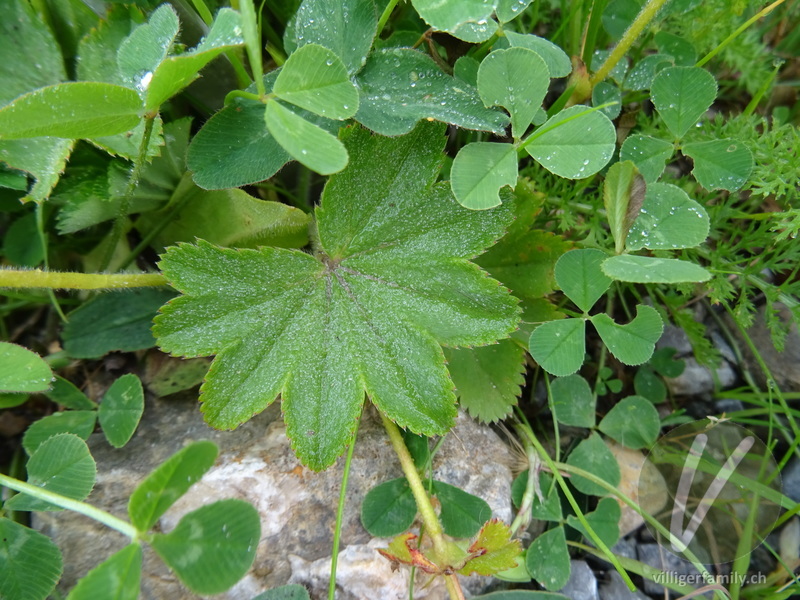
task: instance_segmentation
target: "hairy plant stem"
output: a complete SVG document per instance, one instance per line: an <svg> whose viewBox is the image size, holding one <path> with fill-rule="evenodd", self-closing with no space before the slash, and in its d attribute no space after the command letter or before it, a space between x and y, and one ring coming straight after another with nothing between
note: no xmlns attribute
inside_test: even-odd
<svg viewBox="0 0 800 600"><path fill-rule="evenodd" d="M0 473L0 484L8 488L56 505L62 508L71 510L95 520L123 534L135 541L139 539L140 533L135 527L126 521L118 518L107 512L81 501L75 500L46 490L34 485L13 478Z"/></svg>
<svg viewBox="0 0 800 600"><path fill-rule="evenodd" d="M149 287L168 285L166 278L162 274L151 273L87 274L83 273L53 272L38 270L24 270L0 269L0 288L31 288L62 289L82 289L86 290Z"/></svg>
<svg viewBox="0 0 800 600"><path fill-rule="evenodd" d="M590 78L590 84L592 88L607 77L610 72L625 55L647 25L651 22L667 0L649 0L623 35L623 37L595 74Z"/></svg>
<svg viewBox="0 0 800 600"><path fill-rule="evenodd" d="M442 560L448 558L449 552L442 528L421 478L412 458L406 446L399 428L384 413L379 411L382 421L412 492L427 534L431 539L437 559ZM451 600L463 600L464 596L459 582L455 574L445 576L446 586Z"/></svg>
<svg viewBox="0 0 800 600"><path fill-rule="evenodd" d="M109 241L100 268L102 272L109 267L117 245L122 236L125 223L134 193L146 163L148 149L156 114L145 116L145 126L137 157L135 161L114 223Z"/></svg>
<svg viewBox="0 0 800 600"><path fill-rule="evenodd" d="M337 564L345 504L346 504L346 495L353 454L355 446L358 429L358 422L350 446L347 453L344 466L337 509L334 537L332 546L331 565L328 592L328 600L335 600Z"/></svg>

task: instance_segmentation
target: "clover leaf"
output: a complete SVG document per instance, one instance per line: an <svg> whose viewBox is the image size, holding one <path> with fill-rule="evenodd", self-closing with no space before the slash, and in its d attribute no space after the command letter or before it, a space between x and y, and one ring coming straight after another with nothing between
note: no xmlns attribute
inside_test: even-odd
<svg viewBox="0 0 800 600"><path fill-rule="evenodd" d="M332 464L351 440L366 392L380 410L402 427L430 436L446 433L456 417L455 395L440 344L452 347L490 344L514 331L519 319L517 300L470 260L499 238L514 216L508 206L477 212L459 206L446 183L436 184L445 140L442 126L425 122L405 137L383 138L356 127L346 132L344 142L351 159L347 169L329 179L316 212L316 232L313 253L267 247L256 250L223 249L203 241L167 249L159 267L182 294L162 308L154 329L160 347L179 356L217 355L201 390L202 410L209 425L230 430L264 409L280 394L289 437L301 461L317 471Z"/></svg>

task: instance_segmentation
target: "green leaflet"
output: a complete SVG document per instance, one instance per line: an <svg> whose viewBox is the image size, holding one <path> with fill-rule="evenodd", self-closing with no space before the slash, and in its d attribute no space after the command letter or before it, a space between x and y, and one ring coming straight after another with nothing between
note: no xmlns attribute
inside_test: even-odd
<svg viewBox="0 0 800 600"><path fill-rule="evenodd" d="M48 596L60 578L63 564L60 550L47 536L5 518L0 518L0 598L21 598L25 600L42 600Z"/></svg>
<svg viewBox="0 0 800 600"><path fill-rule="evenodd" d="M501 236L513 215L508 206L479 212L464 209L453 198L446 184L435 184L444 143L443 128L425 123L406 136L389 140L360 129L350 129L344 143L350 156L349 168L328 180L317 215L318 244L315 255L275 248L238 251L218 248L205 242L168 249L159 266L183 295L166 305L156 320L155 332L162 349L180 356L217 355L200 394L207 422L219 428L235 428L281 395L289 437L301 461L317 471L331 465L349 442L366 392L374 403L401 426L426 435L441 435L450 428L456 413L453 388L440 346L484 345L510 334L519 318L515 299L469 260Z"/></svg>

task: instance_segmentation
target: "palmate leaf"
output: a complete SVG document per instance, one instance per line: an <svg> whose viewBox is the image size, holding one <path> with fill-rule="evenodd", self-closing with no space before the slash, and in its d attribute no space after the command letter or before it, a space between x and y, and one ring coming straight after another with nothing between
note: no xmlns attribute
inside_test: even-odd
<svg viewBox="0 0 800 600"><path fill-rule="evenodd" d="M509 206L478 212L460 207L445 184L435 184L445 139L442 126L425 123L401 138L386 139L354 127L344 137L351 164L345 171L330 178L316 213L318 238L314 255L276 248L234 251L203 242L168 249L159 266L183 296L169 303L156 320L155 333L163 350L182 356L217 355L200 393L207 423L219 428L233 428L254 416L281 394L289 438L302 462L317 470L331 465L349 442L366 392L372 401L400 426L425 435L442 435L453 423L456 414L455 397L440 346L486 345L509 335L520 319L515 299L469 260L499 238L513 217Z"/></svg>

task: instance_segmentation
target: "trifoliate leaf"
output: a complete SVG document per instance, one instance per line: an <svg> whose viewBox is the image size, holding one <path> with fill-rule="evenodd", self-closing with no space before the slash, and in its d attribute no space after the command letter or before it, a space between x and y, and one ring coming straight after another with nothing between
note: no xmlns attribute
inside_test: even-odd
<svg viewBox="0 0 800 600"><path fill-rule="evenodd" d="M549 86L550 74L544 61L535 51L520 47L492 51L481 63L478 74L478 91L486 107L501 106L507 110L511 117L512 131L514 138L520 138L528 128L541 105Z"/></svg>
<svg viewBox="0 0 800 600"><path fill-rule="evenodd" d="M522 34L510 31L503 31L511 47L523 47L534 51L542 58L547 65L550 77L557 78L564 77L572 72L572 66L569 57L559 46L544 38L531 34Z"/></svg>
<svg viewBox="0 0 800 600"><path fill-rule="evenodd" d="M517 180L518 170L516 149L513 145L482 142L474 142L462 147L453 162L451 170L451 184L454 195L463 206L473 209L485 209L500 205L499 189L505 186L514 186Z"/></svg>
<svg viewBox="0 0 800 600"><path fill-rule="evenodd" d="M6 518L0 518L0 598L28 600L43 600L49 596L61 576L63 563L59 548L46 536Z"/></svg>
<svg viewBox="0 0 800 600"><path fill-rule="evenodd" d="M615 357L625 364L634 366L646 362L652 355L655 344L661 336L663 329L663 324L660 316L654 308L643 305L637 305L637 316L628 325L620 325L615 322L605 313L599 313L593 316L591 320L603 341Z"/></svg>
<svg viewBox="0 0 800 600"><path fill-rule="evenodd" d="M592 474L605 481L612 486L618 486L620 481L620 469L617 461L598 433L592 433L589 437L581 441L572 451L567 460L567 464L579 468ZM586 494L601 496L607 495L608 491L603 487L581 476L573 475L570 479L575 488Z"/></svg>
<svg viewBox="0 0 800 600"><path fill-rule="evenodd" d="M666 163L671 157L674 152L674 146L669 142L649 136L636 134L627 137L620 150L620 161L633 161L639 171L648 183L656 181L664 170Z"/></svg>
<svg viewBox="0 0 800 600"><path fill-rule="evenodd" d="M308 44L318 44L334 52L342 61L351 75L360 70L363 66L371 49L378 25L378 14L373 0L305 0L287 25L284 35L284 46L287 52L291 54L298 48ZM297 4L287 3L288 7Z"/></svg>
<svg viewBox="0 0 800 600"><path fill-rule="evenodd" d="M741 188L747 181L753 168L753 155L743 143L728 138L701 142L686 143L682 148L683 153L693 159L694 163L693 175L702 186L709 190L720 189L735 191Z"/></svg>
<svg viewBox="0 0 800 600"><path fill-rule="evenodd" d="M510 334L519 318L515 299L469 260L497 239L513 217L509 207L477 212L460 207L445 184L435 184L444 141L442 127L425 124L406 136L389 140L360 129L351 129L345 139L351 166L329 179L316 213L318 240L314 255L285 249L228 250L203 242L168 249L159 266L183 296L165 306L154 327L162 349L180 356L217 355L200 394L206 419L214 427L233 428L267 407L280 393L290 439L301 461L317 470L331 465L349 442L366 392L377 407L403 427L427 435L441 435L449 429L455 417L455 395L440 346L485 345Z"/></svg>
<svg viewBox="0 0 800 600"><path fill-rule="evenodd" d="M569 579L571 566L564 528L560 525L540 535L533 541L528 549L526 557L526 563L531 576L549 590L560 590Z"/></svg>
<svg viewBox="0 0 800 600"><path fill-rule="evenodd" d="M651 447L655 442L659 434L661 422L657 411L650 400L641 396L630 396L623 399L610 410L598 425L599 430L626 447L636 449Z"/></svg>
<svg viewBox="0 0 800 600"><path fill-rule="evenodd" d="M465 575L476 573L485 576L489 576L504 570L514 567L521 552L521 546L519 540L511 540L511 531L507 525L495 519L485 523L479 532L476 539L468 549L468 553L473 556L459 572Z"/></svg>
<svg viewBox="0 0 800 600"><path fill-rule="evenodd" d="M575 250L566 253L559 258L555 266L555 280L568 297L584 312L588 312L611 285L611 280L601 271L600 266L608 256L600 250L588 248Z"/></svg>
<svg viewBox="0 0 800 600"><path fill-rule="evenodd" d="M673 249L697 246L706 239L710 226L710 219L705 209L697 202L693 200L678 186L664 183L652 183L647 188L642 206L636 219L629 231L625 244L629 250L638 250L642 248L655 249Z"/></svg>
<svg viewBox="0 0 800 600"><path fill-rule="evenodd" d="M620 504L614 498L606 497L599 501L595 510L584 515L591 528L604 543L609 547L613 546L620 537L619 524L621 513ZM567 522L570 526L583 533L587 540L592 541L586 529L581 523L575 515L568 515Z"/></svg>
<svg viewBox="0 0 800 600"><path fill-rule="evenodd" d="M673 135L677 138L683 137L689 129L706 111L710 107L717 95L717 85L713 75L701 68L691 66L689 67L669 67L659 72L653 79L651 86L651 99L658 112Z"/></svg>
<svg viewBox="0 0 800 600"><path fill-rule="evenodd" d="M321 116L333 119L345 119L354 115L358 107L358 92L350 80L345 66L335 53L325 47L315 44L308 44L299 49L290 56L277 76L273 89L277 97Z"/></svg>
<svg viewBox="0 0 800 600"><path fill-rule="evenodd" d="M566 319L546 322L536 328L532 333L529 340L529 351L540 366L550 373L559 377L573 374L580 368L583 362L585 351L585 321L581 319Z"/></svg>

